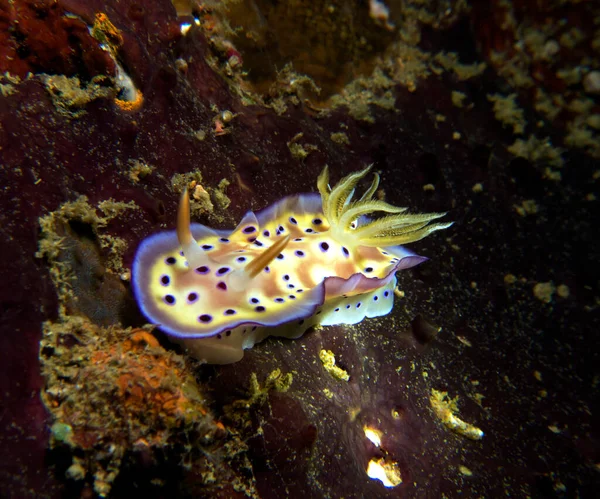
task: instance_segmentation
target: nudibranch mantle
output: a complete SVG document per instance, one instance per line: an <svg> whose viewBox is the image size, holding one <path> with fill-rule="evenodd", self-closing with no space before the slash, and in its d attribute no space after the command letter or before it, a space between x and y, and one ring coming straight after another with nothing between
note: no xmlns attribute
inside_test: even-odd
<svg viewBox="0 0 600 499"><path fill-rule="evenodd" d="M427 259L399 245L419 240L434 231L449 227L452 223L429 223L446 213L406 214L406 210L372 199L380 183L377 173L369 188L359 200L353 200L354 189L370 168L348 175L331 189L328 183L328 170L326 166L318 180L319 193L300 194L287 197L257 213L248 212L234 230L215 230L200 224L190 224L189 199L186 190L181 197L176 231L158 233L145 239L138 249L132 268L132 284L138 304L147 318L174 339L184 345L192 355L209 363L224 364L241 360L244 350L272 335L296 338L315 325L354 324L364 319L388 314L392 310L397 271L412 267ZM373 212L386 212L387 216L372 220L366 216Z"/></svg>

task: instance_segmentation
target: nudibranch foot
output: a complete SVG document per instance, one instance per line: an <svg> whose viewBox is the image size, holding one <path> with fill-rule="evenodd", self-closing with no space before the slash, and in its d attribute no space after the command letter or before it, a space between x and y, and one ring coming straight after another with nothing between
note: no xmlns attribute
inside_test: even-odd
<svg viewBox="0 0 600 499"><path fill-rule="evenodd" d="M296 338L315 325L354 324L364 319L388 314L392 310L397 271L412 267L427 259L399 245L419 240L435 231L449 227L452 223L431 223L445 213L407 214L406 210L372 198L381 180L377 174L368 190L357 200L353 200L355 188L371 167L349 175L330 189L327 167L318 178L319 194L301 194L288 197L257 213L248 212L233 231L211 229L199 224L190 224L189 203L187 191L181 197L175 231L156 234L143 241L137 252L132 271L134 291L141 309L148 319L188 349L193 356L211 363L231 363L241 359L244 351L268 336ZM367 216L374 212L389 213L382 218L372 220Z"/></svg>
<svg viewBox="0 0 600 499"><path fill-rule="evenodd" d="M324 326L340 324L340 319L343 315L343 324L355 324L360 322L364 319L387 315L393 307L394 289L396 285L396 279L392 278L389 283L370 292L351 296L341 296L328 300L309 317L301 319L275 327L266 327L248 324L206 339L177 339L176 342L184 347L189 354L210 364L226 364L236 362L242 359L244 350L252 347L269 336L282 337L289 339L297 339L313 328L318 325Z"/></svg>

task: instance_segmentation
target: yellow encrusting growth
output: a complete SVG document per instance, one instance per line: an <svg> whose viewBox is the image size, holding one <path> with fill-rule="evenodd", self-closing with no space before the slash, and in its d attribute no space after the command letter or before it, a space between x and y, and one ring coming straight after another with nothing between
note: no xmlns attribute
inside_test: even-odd
<svg viewBox="0 0 600 499"><path fill-rule="evenodd" d="M319 357L324 367L330 374L336 378L344 381L348 381L350 377L348 372L336 365L335 354L330 350L321 349L319 353Z"/></svg>
<svg viewBox="0 0 600 499"><path fill-rule="evenodd" d="M456 414L458 411L457 401L458 397L450 399L447 392L431 389L430 404L438 418L446 427L455 432L472 440L479 440L483 438L484 432L479 428L460 419Z"/></svg>
<svg viewBox="0 0 600 499"><path fill-rule="evenodd" d="M400 245L420 240L435 231L448 228L453 222L428 224L433 220L443 217L447 213L411 214L406 214L407 208L396 207L385 202L372 199L379 185L379 175L375 173L373 182L369 188L358 201L352 201L354 190L359 181L370 171L371 166L349 175L341 180L333 189L329 185L329 175L327 165L318 178L318 188L321 195L323 212L331 226L331 231L336 239L346 242L350 245L359 245L373 247L382 247ZM362 216L367 215L374 212L384 212L393 214L367 223L359 226L356 221Z"/></svg>

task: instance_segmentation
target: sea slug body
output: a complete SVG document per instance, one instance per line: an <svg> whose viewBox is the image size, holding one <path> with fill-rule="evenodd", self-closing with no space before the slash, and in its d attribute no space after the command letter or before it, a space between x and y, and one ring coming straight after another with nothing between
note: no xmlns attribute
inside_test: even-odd
<svg viewBox="0 0 600 499"><path fill-rule="evenodd" d="M366 318L386 315L392 310L397 271L415 266L426 259L399 245L416 241L435 231L449 227L452 223L429 223L446 213L408 214L405 209L372 199L380 182L377 174L368 190L357 200L353 200L355 187L371 167L349 175L330 189L327 166L318 178L319 193L301 194L286 197L258 213L248 212L234 230L217 230L198 224L190 224L188 191L181 196L176 230L155 234L144 240L137 251L132 270L132 284L137 301L145 316L176 341L183 344L192 355L209 363L224 364L241 360L244 350L270 336L299 337L314 325L354 324ZM366 217L373 212L385 212L387 216L373 220Z"/></svg>

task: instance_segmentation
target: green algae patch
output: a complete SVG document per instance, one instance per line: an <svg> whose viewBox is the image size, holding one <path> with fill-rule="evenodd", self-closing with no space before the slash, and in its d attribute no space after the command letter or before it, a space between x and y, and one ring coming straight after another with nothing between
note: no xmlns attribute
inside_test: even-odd
<svg viewBox="0 0 600 499"><path fill-rule="evenodd" d="M308 157L311 153L318 150L316 146L312 144L300 144L299 140L303 138L304 134L302 133L297 133L287 144L288 148L293 158L302 161Z"/></svg>
<svg viewBox="0 0 600 499"><path fill-rule="evenodd" d="M182 174L178 173L172 176L170 183L171 190L179 195L187 188L189 192L190 206L190 210L192 218L208 217L211 222L216 223L222 223L225 219L225 213L231 202L230 198L226 194L227 188L230 184L230 180L223 178L216 187L204 186L201 171L195 170L190 172Z"/></svg>
<svg viewBox="0 0 600 499"><path fill-rule="evenodd" d="M235 400L229 405L224 408L225 415L232 423L236 427L240 429L248 429L251 425L251 420L249 417L249 412L252 407L269 404L269 394L273 392L278 392L283 393L288 392L293 382L293 373L284 373L278 368L270 372L261 385L259 381L256 373L252 372L249 378L249 383L247 392L245 396Z"/></svg>
<svg viewBox="0 0 600 499"><path fill-rule="evenodd" d="M124 203L115 201L111 199L100 202L96 208L89 204L87 197L81 196L76 201L64 203L56 210L39 218L41 234L36 257L47 259L50 275L58 294L60 316L75 314L83 314L93 319L98 323L107 325L118 322L117 311L119 303L125 298L126 292L122 281L127 279L128 271L123 265L122 256L128 246L124 239L110 234L106 229L112 220L125 216L128 211L138 209L134 202Z"/></svg>
<svg viewBox="0 0 600 499"><path fill-rule="evenodd" d="M46 89L59 113L68 117L77 118L81 117L85 112L84 108L88 103L100 98L114 99L117 95L117 89L112 78L105 76L99 76L95 77L87 84L82 83L80 79L76 77L69 77L62 75L42 75L41 77Z"/></svg>

